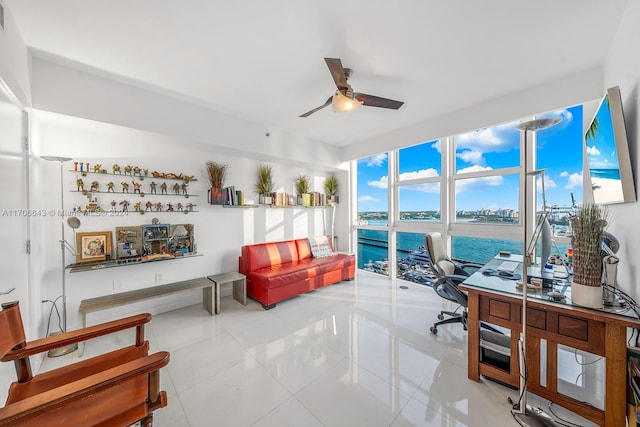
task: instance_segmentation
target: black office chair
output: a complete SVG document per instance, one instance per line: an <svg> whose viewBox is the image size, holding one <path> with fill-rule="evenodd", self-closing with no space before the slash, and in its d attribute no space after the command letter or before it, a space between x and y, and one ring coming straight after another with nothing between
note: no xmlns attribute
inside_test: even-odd
<svg viewBox="0 0 640 427"><path fill-rule="evenodd" d="M441 234L438 232L431 232L426 235L426 246L432 261L431 268L436 276L436 280L433 286L434 290L440 297L459 304L459 307L454 311L450 311L442 310L438 316L438 320L430 329L431 333L437 334L437 327L444 324L455 323L462 323L464 330L467 330L467 313L468 299L467 294L461 291L457 286L476 271L482 267L482 264L472 263L457 263L448 258L445 252ZM481 326L494 332L501 333L501 332L486 324L482 323ZM445 319L445 315L450 317Z"/></svg>

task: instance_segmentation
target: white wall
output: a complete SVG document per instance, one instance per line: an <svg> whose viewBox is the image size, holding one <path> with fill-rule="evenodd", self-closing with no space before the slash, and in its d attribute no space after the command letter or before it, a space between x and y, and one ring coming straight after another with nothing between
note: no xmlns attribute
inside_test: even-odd
<svg viewBox="0 0 640 427"><path fill-rule="evenodd" d="M102 164L109 171L114 163L138 165L152 170L196 175L198 181L190 184L188 193L197 195L188 199L172 198L163 201L194 203L198 212L187 214L156 212L141 215L133 212L133 203L141 198L132 194L122 196L120 182L131 178L110 177L116 184L116 194L98 194L98 200L104 210L109 210L111 200L128 199L131 203L128 216L80 217L82 224L78 231L115 231L116 226L149 224L154 216L162 223L189 223L195 225L195 240L201 257L67 274L67 296L68 326L72 329L78 326L78 307L82 299L156 285L156 274L163 276L162 284L229 271L236 271L242 244L305 237L329 232L330 209L266 208L229 209L207 204L207 183L204 166L207 160L227 163L230 167L226 185L233 185L244 192L247 204L254 201L253 187L258 160L223 154L205 145L169 136L34 110L34 152L38 155L68 156L77 161ZM60 251L59 246L61 217L39 219L42 224L34 250L43 258L40 280L47 298L52 299L60 294ZM198 302L202 296L196 292L191 295L176 295L99 313L89 318L89 324L143 310L154 313ZM34 202L34 209L54 210L60 207L59 174L58 166L39 162L38 173L42 174L34 185L34 192L43 195L42 200ZM327 172L270 162L273 167L277 191L292 192L294 179L300 173L311 176L317 191ZM73 160L64 166L64 202L66 210L89 202L81 193L75 193L77 174L67 171L74 169ZM347 217L338 206L337 222L347 222ZM65 238L73 242L73 230L66 228ZM346 174L338 173L338 179L345 183ZM149 177L143 181L143 186L152 181ZM93 178L89 175L83 181L90 182ZM108 181L98 177L103 184ZM347 241L346 234L340 241Z"/></svg>
<svg viewBox="0 0 640 427"><path fill-rule="evenodd" d="M640 39L640 27L636 24L640 19L640 3L632 1L628 4L613 44L604 65L604 87L619 86L622 97L632 166L634 173L637 195L640 175L639 167L640 163L638 144L640 140L640 110L639 106L640 78L640 57L635 53ZM640 215L640 206L638 202L609 206L610 222L608 230L620 239L621 247L618 255L620 259L618 276L620 287L631 294L637 301L640 297L640 239L640 223L637 219Z"/></svg>
<svg viewBox="0 0 640 427"><path fill-rule="evenodd" d="M31 96L28 52L24 41L16 25L11 11L4 3L4 21L5 25L4 30L0 31L0 80L4 80L14 94L23 105L27 106L31 105Z"/></svg>

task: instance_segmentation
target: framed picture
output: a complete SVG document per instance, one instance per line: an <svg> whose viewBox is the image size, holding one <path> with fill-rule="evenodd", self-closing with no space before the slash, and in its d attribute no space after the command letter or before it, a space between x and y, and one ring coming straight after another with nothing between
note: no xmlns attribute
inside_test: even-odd
<svg viewBox="0 0 640 427"><path fill-rule="evenodd" d="M77 263L106 261L111 258L111 231L99 231L97 232L80 232L76 234Z"/></svg>

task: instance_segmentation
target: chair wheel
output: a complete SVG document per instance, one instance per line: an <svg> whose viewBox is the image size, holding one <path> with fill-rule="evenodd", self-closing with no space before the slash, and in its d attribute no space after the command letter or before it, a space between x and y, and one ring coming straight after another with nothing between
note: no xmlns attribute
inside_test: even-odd
<svg viewBox="0 0 640 427"><path fill-rule="evenodd" d="M435 327L431 327L430 330L431 333L435 335L437 334L437 328Z"/></svg>
<svg viewBox="0 0 640 427"><path fill-rule="evenodd" d="M444 320L444 315L441 313L437 315L437 318L440 320Z"/></svg>

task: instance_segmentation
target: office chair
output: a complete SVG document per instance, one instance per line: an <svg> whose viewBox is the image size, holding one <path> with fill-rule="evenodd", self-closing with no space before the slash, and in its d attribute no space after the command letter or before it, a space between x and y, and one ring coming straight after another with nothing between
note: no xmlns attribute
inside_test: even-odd
<svg viewBox="0 0 640 427"><path fill-rule="evenodd" d="M460 306L454 311L450 311L442 310L438 316L438 320L430 329L431 333L437 334L437 327L444 324L455 323L462 323L464 330L467 330L467 313L468 299L467 294L458 289L458 285L471 275L474 272L482 267L482 264L472 263L457 263L448 258L445 252L441 234L438 232L431 232L426 234L426 246L432 261L431 268L436 276L436 280L433 286L434 290L440 297L459 304ZM481 324L481 326L498 333L502 333L486 324ZM458 312L461 306L463 311ZM445 316L451 316L445 320Z"/></svg>

